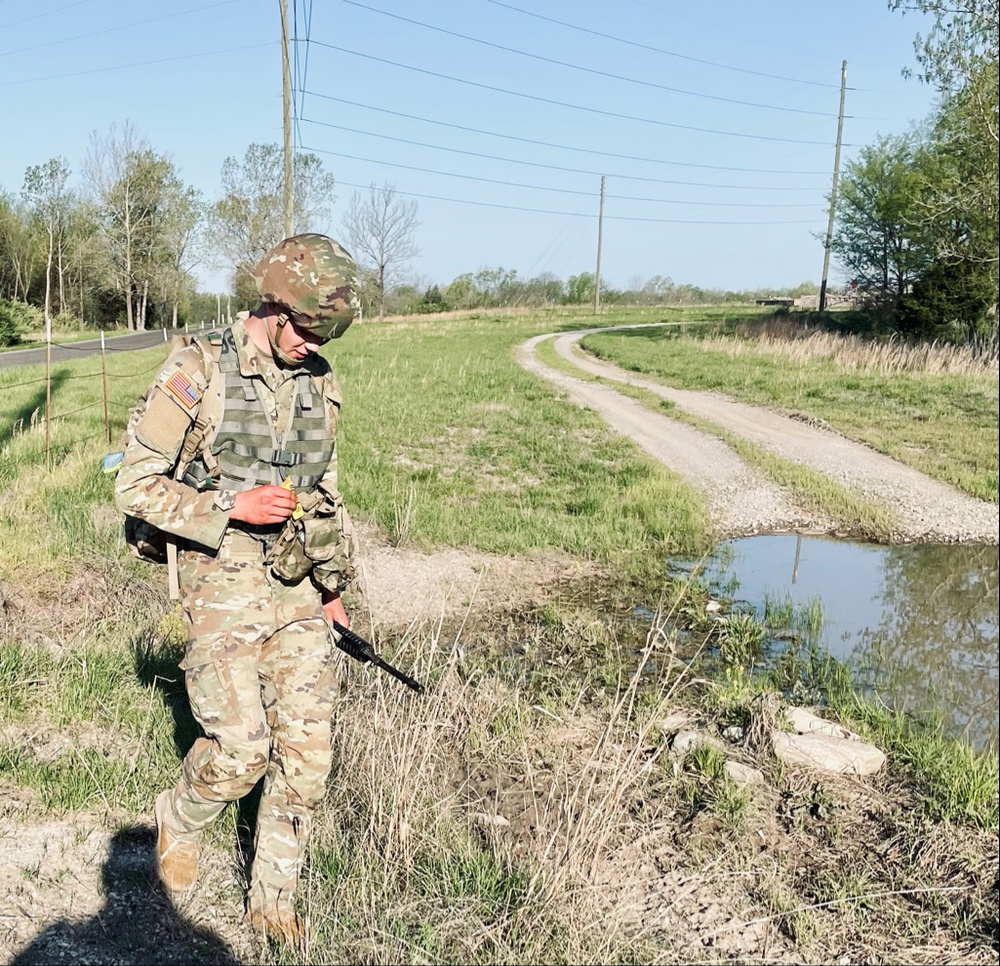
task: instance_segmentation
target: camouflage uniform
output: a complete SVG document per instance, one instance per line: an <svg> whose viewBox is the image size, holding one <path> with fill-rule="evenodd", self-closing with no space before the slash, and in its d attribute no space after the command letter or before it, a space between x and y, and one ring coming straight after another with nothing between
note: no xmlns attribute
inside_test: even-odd
<svg viewBox="0 0 1000 966"><path fill-rule="evenodd" d="M230 802L245 796L262 777L264 782L256 832L249 906L261 910L289 907L301 868L313 810L322 797L331 762L332 698L342 654L331 645L320 589L339 594L351 581L352 527L337 493L336 448L314 492L301 494L301 506L325 508L325 518L308 514L327 549L321 565L306 561L306 576L282 580L265 559L280 530L295 534L292 523L261 528L230 520L233 492L199 488L173 476L184 441L195 421L213 375L211 357L196 345L174 354L159 374L116 479L116 499L120 508L180 538L179 575L188 639L182 666L193 714L204 730L184 759L181 779L166 800L164 820L179 833L190 836L207 827ZM326 362L314 354L298 366L280 365L255 347L242 320L231 326L241 377L250 382L278 437L292 421L297 379L305 366L320 387L330 433L334 435L341 402L338 388Z"/></svg>

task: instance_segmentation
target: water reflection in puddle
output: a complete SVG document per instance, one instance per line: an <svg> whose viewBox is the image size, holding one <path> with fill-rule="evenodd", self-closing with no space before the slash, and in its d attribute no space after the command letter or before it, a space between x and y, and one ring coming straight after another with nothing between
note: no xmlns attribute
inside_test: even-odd
<svg viewBox="0 0 1000 966"><path fill-rule="evenodd" d="M753 606L761 616L775 602L789 601L799 614L821 602L823 622L817 639L832 655L852 665L861 685L886 682L888 698L916 713L937 711L950 733L964 734L978 747L998 742L998 548L978 545L916 545L882 546L791 534L763 536L727 541L706 569L706 580L723 588L726 596Z"/></svg>

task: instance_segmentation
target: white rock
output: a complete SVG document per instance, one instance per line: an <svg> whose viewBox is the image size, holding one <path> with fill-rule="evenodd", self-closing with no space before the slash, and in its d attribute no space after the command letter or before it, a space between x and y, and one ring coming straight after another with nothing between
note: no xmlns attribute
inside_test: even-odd
<svg viewBox="0 0 1000 966"><path fill-rule="evenodd" d="M786 716L794 731L801 735L815 733L827 735L831 737L853 740L860 740L860 736L836 722L821 718L801 707L792 707L785 712Z"/></svg>
<svg viewBox="0 0 1000 966"><path fill-rule="evenodd" d="M706 613L711 614L716 613L721 610L722 606L718 601L713 600L709 600L705 605L705 609Z"/></svg>
<svg viewBox="0 0 1000 966"><path fill-rule="evenodd" d="M690 719L688 715L680 712L675 712L667 715L660 721L660 729L665 733L672 733L680 731L689 723Z"/></svg>
<svg viewBox="0 0 1000 966"><path fill-rule="evenodd" d="M510 821L500 814L490 814L482 812L477 812L472 815L473 822L481 827L488 828L506 828L510 826Z"/></svg>
<svg viewBox="0 0 1000 966"><path fill-rule="evenodd" d="M784 763L795 766L806 766L829 772L867 775L876 773L884 766L886 759L884 753L875 746L859 740L848 740L818 733L804 734L792 734L785 732L773 732L772 737L772 746L775 756Z"/></svg>
<svg viewBox="0 0 1000 966"><path fill-rule="evenodd" d="M735 743L741 742L744 739L745 735L744 729L738 725L732 725L725 728L722 732L722 736L728 741Z"/></svg>
<svg viewBox="0 0 1000 966"><path fill-rule="evenodd" d="M750 785L764 784L764 776L762 772L745 764L732 760L727 760L725 764L725 773L732 781L741 786Z"/></svg>
<svg viewBox="0 0 1000 966"><path fill-rule="evenodd" d="M679 731L674 738L671 747L671 755L681 757L696 747L709 746L720 750L724 750L723 744L713 737L700 732L686 731Z"/></svg>

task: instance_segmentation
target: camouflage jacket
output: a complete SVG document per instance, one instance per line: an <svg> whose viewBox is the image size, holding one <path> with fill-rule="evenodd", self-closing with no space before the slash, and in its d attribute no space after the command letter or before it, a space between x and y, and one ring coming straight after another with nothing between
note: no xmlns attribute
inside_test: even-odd
<svg viewBox="0 0 1000 966"><path fill-rule="evenodd" d="M205 353L197 346L190 346L174 354L158 373L116 478L115 500L121 510L210 551L219 549L230 522L230 511L215 489L200 490L174 479L174 471L184 442L198 415L201 402L213 375ZM241 320L232 325L241 374L256 377L257 395L280 436L290 420L294 385L299 369L280 368L254 346ZM338 545L327 561L312 568L312 577L317 586L339 593L353 578L353 530L337 488L337 449L311 500L303 493L303 504L316 503L316 491L324 493L326 503L337 503L336 513L325 516L339 533L331 533L328 539ZM315 355L304 362L319 379L332 433L336 431L341 399L335 378L324 360Z"/></svg>

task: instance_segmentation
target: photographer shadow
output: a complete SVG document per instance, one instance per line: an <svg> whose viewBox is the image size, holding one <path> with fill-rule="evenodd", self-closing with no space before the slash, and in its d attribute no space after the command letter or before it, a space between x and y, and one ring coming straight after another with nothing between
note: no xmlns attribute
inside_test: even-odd
<svg viewBox="0 0 1000 966"><path fill-rule="evenodd" d="M132 826L119 831L110 839L108 855L102 869L102 889L106 904L97 914L83 921L59 920L47 926L11 960L12 966L25 966L58 962L98 964L236 964L240 962L228 944L213 932L190 923L179 913L152 869L152 858L155 847L155 833L150 827Z"/></svg>

